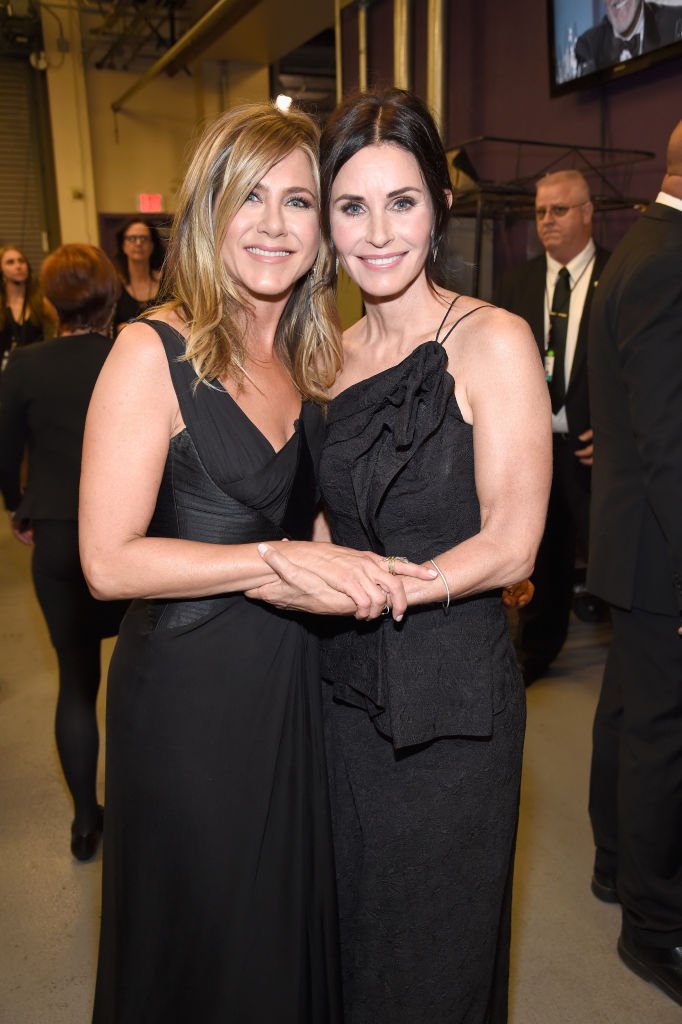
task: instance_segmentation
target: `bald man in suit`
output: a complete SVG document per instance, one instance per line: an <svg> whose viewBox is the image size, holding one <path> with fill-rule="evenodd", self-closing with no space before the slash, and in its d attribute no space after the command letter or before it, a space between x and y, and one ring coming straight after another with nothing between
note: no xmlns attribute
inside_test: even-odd
<svg viewBox="0 0 682 1024"><path fill-rule="evenodd" d="M592 890L599 899L622 904L622 929L617 948L625 964L682 1004L682 120L670 136L666 172L659 194L616 249L601 279L590 325L589 372L595 445L588 586L612 606L613 635L594 724L590 808L596 851Z"/></svg>

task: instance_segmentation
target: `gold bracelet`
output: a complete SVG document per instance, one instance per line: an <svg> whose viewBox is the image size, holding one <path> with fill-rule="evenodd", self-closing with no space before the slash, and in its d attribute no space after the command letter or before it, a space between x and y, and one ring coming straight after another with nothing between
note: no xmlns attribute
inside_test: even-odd
<svg viewBox="0 0 682 1024"><path fill-rule="evenodd" d="M442 571L433 559L428 559L440 577L446 589L447 599L442 605L445 613L447 613L450 605L451 596L447 579Z"/></svg>

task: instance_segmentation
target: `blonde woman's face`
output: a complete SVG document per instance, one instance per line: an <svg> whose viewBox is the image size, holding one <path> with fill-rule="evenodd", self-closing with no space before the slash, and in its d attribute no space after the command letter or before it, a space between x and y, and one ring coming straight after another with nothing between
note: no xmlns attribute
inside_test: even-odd
<svg viewBox="0 0 682 1024"><path fill-rule="evenodd" d="M226 269L238 288L249 298L270 299L289 296L296 282L314 263L319 247L319 210L314 179L308 156L302 149L296 149L271 168L249 195L244 204L229 224L222 243L221 252Z"/></svg>

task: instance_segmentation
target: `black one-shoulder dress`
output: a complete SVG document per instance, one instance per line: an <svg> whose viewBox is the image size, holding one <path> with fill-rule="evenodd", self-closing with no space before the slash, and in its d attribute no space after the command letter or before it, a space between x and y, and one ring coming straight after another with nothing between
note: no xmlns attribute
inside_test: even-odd
<svg viewBox="0 0 682 1024"><path fill-rule="evenodd" d="M335 1024L340 1020L334 870L320 707L317 647L303 619L233 593L191 600L135 600L123 622L109 672L102 926L94 1021L99 1024ZM183 353L183 339L165 324L151 322L163 341L186 429L172 439L149 534L225 544L308 535L315 503L315 464L323 424L318 408L304 403L294 436L278 453L220 385L191 387L196 378L190 364L176 360Z"/></svg>
<svg viewBox="0 0 682 1024"><path fill-rule="evenodd" d="M508 633L499 590L452 602L446 615L440 604L409 608L401 625L386 617L367 624L344 622L323 644L322 653L338 881L345 1022L351 1024L502 1024L506 1021L512 876L525 716L524 688ZM423 562L455 546L481 530L481 514L475 486L473 432L460 413L445 351L435 339L420 345L402 362L345 390L330 405L320 468L320 483L335 542Z"/></svg>

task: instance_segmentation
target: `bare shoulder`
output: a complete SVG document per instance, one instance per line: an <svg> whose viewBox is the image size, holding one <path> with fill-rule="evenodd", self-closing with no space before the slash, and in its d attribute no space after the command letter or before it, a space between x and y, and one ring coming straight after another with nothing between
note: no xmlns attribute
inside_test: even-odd
<svg viewBox="0 0 682 1024"><path fill-rule="evenodd" d="M537 358L537 348L531 330L524 319L505 310L466 296L466 302L460 303L460 320L452 334L445 344L449 357L458 356L465 358L492 358L506 361L526 357Z"/></svg>

